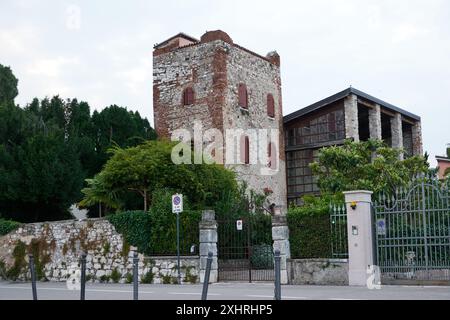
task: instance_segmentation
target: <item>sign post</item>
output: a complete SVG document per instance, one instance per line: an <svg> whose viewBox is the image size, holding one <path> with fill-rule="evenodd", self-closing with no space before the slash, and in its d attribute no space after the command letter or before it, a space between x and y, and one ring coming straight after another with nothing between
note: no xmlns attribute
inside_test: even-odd
<svg viewBox="0 0 450 320"><path fill-rule="evenodd" d="M179 221L179 216L180 214L183 210L183 196L180 194L176 194L172 196L172 212L176 214L177 214L177 258L178 278L178 284L181 284L181 278L180 257L180 242Z"/></svg>

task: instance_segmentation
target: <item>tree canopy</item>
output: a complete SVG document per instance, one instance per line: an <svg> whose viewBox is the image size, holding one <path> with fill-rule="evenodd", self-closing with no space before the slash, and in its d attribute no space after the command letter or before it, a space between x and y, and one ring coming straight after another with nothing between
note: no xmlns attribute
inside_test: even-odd
<svg viewBox="0 0 450 320"><path fill-rule="evenodd" d="M9 103L13 102L18 93L17 84L18 86L18 79L14 75L10 67L7 67L0 64L0 104Z"/></svg>
<svg viewBox="0 0 450 320"><path fill-rule="evenodd" d="M0 217L10 218L24 222L65 219L70 217L68 210L71 205L81 200L82 196L81 190L87 178L92 178L98 173L109 158L108 149L114 146L126 147L138 145L144 141L157 138L155 132L151 127L147 119L143 119L137 112L129 111L125 108L114 105L92 114L88 103L74 99L63 99L58 96L41 99L35 98L24 109L14 104L14 99L17 95L17 80L12 73L11 69L0 65ZM98 207L93 207L92 212Z"/></svg>
<svg viewBox="0 0 450 320"><path fill-rule="evenodd" d="M152 201L151 194L160 189L170 189L184 194L189 200L193 207L213 206L226 192L232 192L237 190L237 185L234 173L217 164L174 164L171 158L172 148L176 146L174 142L158 141L148 141L136 147L122 148L118 147L111 149L112 157L108 160L103 169L93 180L88 181L89 186L81 191L85 196L80 205L87 205L97 202L102 203L110 207L119 207L130 210L143 209L148 210ZM142 200L140 207L126 207L125 202L126 195L131 192L138 194ZM109 194L117 195L112 203L110 198L104 199L102 197Z"/></svg>
<svg viewBox="0 0 450 320"><path fill-rule="evenodd" d="M400 160L401 150L388 147L381 141L377 140L371 140L364 142L353 142L349 140L342 146L333 146L321 149L317 161L311 165L313 173L317 178L317 182L321 192L334 194L345 191L356 190L370 190L376 193L382 191L393 190L397 187L406 185L412 177L419 173L424 173L428 171L428 166L425 158L421 156L416 156L408 158L404 160Z"/></svg>

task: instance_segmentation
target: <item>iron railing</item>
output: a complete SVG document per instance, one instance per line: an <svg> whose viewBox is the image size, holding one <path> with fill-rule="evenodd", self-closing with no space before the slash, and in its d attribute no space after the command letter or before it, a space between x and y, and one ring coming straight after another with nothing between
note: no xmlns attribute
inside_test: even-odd
<svg viewBox="0 0 450 320"><path fill-rule="evenodd" d="M407 188L398 188L393 192L380 194L374 203L375 221L375 233L377 248L377 263L381 270L384 283L397 280L412 281L450 281L450 194L448 182L443 183L434 177L423 175L415 177Z"/></svg>
<svg viewBox="0 0 450 320"><path fill-rule="evenodd" d="M346 206L342 203L337 204L330 204L330 215L331 237L331 250L332 258L343 259L348 258L348 249L347 226L347 217Z"/></svg>

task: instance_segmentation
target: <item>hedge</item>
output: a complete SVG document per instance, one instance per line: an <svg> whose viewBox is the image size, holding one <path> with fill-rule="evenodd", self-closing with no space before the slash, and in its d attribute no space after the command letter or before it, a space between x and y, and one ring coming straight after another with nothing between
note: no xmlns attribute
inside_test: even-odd
<svg viewBox="0 0 450 320"><path fill-rule="evenodd" d="M287 216L290 236L289 235L291 253L291 257L296 259L319 258L329 258L332 256L331 251L331 240L330 219L329 212L327 207L322 207L317 209L305 207L294 207L289 209Z"/></svg>
<svg viewBox="0 0 450 320"><path fill-rule="evenodd" d="M161 212L158 210L151 210L150 212L138 211L127 211L108 216L108 220L113 224L117 231L123 235L127 243L138 248L139 252L149 255L175 255L177 251L176 232L176 215L170 212ZM195 243L198 253L199 237L199 230L198 225L201 218L201 212L187 210L180 214L180 253L185 255L190 253L191 246Z"/></svg>
<svg viewBox="0 0 450 320"><path fill-rule="evenodd" d="M1 219L0 220L0 236L6 235L7 234L13 231L18 228L21 224L18 222L9 220Z"/></svg>

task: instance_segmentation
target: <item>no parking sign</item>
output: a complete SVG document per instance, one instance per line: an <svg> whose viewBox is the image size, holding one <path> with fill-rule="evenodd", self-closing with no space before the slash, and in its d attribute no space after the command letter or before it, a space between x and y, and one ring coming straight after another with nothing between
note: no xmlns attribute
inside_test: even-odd
<svg viewBox="0 0 450 320"><path fill-rule="evenodd" d="M177 214L182 212L183 210L183 196L180 194L176 194L172 196L172 212Z"/></svg>

